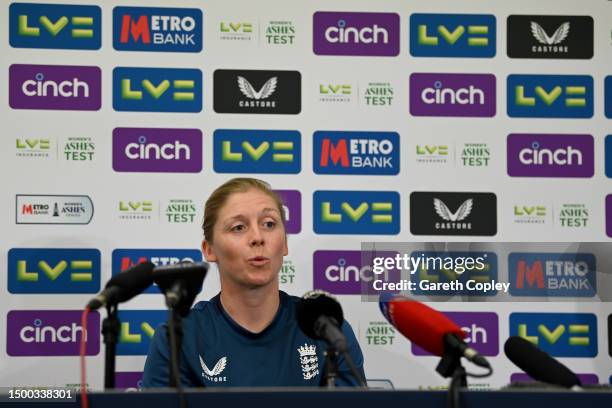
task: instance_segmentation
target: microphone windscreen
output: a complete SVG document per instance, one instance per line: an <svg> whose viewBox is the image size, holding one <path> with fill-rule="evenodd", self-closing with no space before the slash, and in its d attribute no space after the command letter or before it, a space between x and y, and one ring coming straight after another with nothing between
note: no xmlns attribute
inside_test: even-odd
<svg viewBox="0 0 612 408"><path fill-rule="evenodd" d="M140 263L117 274L109 280L105 287L107 288L114 287L118 287L120 290L116 300L118 302L123 302L128 300L137 295L153 284L153 276L152 272L155 266L153 263L146 261Z"/></svg>
<svg viewBox="0 0 612 408"><path fill-rule="evenodd" d="M514 336L507 339L504 345L504 350L507 357L518 367L535 380L551 384L559 385L565 387L570 388L581 383L577 375L564 365L536 346L522 337Z"/></svg>
<svg viewBox="0 0 612 408"><path fill-rule="evenodd" d="M320 338L314 332L315 323L320 316L327 316L336 320L340 328L343 323L343 312L340 304L327 292L319 290L314 290L306 293L297 304L296 313L298 324L301 330L308 336L314 339Z"/></svg>
<svg viewBox="0 0 612 408"><path fill-rule="evenodd" d="M449 334L457 336L462 339L466 336L458 325L442 313L437 311L422 303L400 296L388 295L381 295L379 302L380 309L387 319L395 328L412 342L431 353L438 356L443 356L445 349L445 336Z"/></svg>

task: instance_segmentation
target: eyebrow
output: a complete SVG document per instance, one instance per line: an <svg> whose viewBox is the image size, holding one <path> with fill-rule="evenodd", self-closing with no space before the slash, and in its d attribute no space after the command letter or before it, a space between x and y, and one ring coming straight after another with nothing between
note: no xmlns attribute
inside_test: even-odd
<svg viewBox="0 0 612 408"><path fill-rule="evenodd" d="M226 225L234 221L235 220L246 220L247 218L242 214L238 214L233 216L229 217L224 220L223 219L223 224ZM280 211L279 213L278 209L266 207L259 212L258 216L262 216L272 212L273 213L275 213L280 216Z"/></svg>

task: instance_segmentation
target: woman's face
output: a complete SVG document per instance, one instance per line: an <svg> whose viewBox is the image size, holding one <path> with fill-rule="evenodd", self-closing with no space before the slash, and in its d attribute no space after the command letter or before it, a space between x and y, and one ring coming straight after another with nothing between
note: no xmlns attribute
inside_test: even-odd
<svg viewBox="0 0 612 408"><path fill-rule="evenodd" d="M263 192L256 189L251 189L245 192L231 194L219 212L216 223L213 228L214 242L204 241L202 245L203 251L208 262L217 262L221 277L221 282L228 281L241 286L258 287L277 282L277 276L283 261L283 256L287 255L288 251L286 236L280 213L273 199Z"/></svg>

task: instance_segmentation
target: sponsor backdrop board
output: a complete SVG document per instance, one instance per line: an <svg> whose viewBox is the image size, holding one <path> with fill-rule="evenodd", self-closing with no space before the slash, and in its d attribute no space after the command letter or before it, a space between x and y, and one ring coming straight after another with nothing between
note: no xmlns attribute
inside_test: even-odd
<svg viewBox="0 0 612 408"><path fill-rule="evenodd" d="M2 198L0 202L0 260L4 273L0 283L0 361L2 385L76 385L79 381L76 343L82 334L78 310L115 274L144 259L159 265L200 259L202 205L215 186L235 176L253 176L269 181L285 200L289 249L279 275L281 289L297 296L316 287L336 293L363 348L367 377L382 387L437 389L447 383L433 371L438 360L411 344L386 322L375 303L361 302L361 283L373 280L372 271L359 265L361 242L477 241L609 242L612 237L612 42L612 2L560 0L506 2L319 0L299 3L274 0L220 2L188 0L176 2L40 0L36 3L11 1L0 6L0 19L7 27L0 36L4 84L0 87ZM482 294L416 293L462 325L470 342L486 354L496 369L493 377L472 382L473 387L498 388L521 375L503 356L503 341L514 333L534 341L591 382L609 382L612 350L610 304L598 300L612 291L610 252L561 243L558 248L543 250L516 247L504 253L482 246L479 251L488 255L486 272L472 279L509 283L508 293L495 289ZM165 315L159 290L154 287L121 307L124 330L117 361L119 388L139 388L148 341ZM98 332L104 312L90 316L88 379L91 389L103 388L103 350ZM430 268L411 277L411 281L449 282L447 270ZM197 299L209 299L220 290L215 266ZM463 257L463 249L447 254Z"/></svg>

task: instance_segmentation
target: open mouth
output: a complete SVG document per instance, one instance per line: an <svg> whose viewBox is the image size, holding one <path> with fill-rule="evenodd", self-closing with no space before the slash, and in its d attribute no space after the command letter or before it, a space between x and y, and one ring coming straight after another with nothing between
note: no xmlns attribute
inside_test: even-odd
<svg viewBox="0 0 612 408"><path fill-rule="evenodd" d="M248 259L249 264L257 266L259 266L267 264L269 262L269 258L261 256L257 256Z"/></svg>

